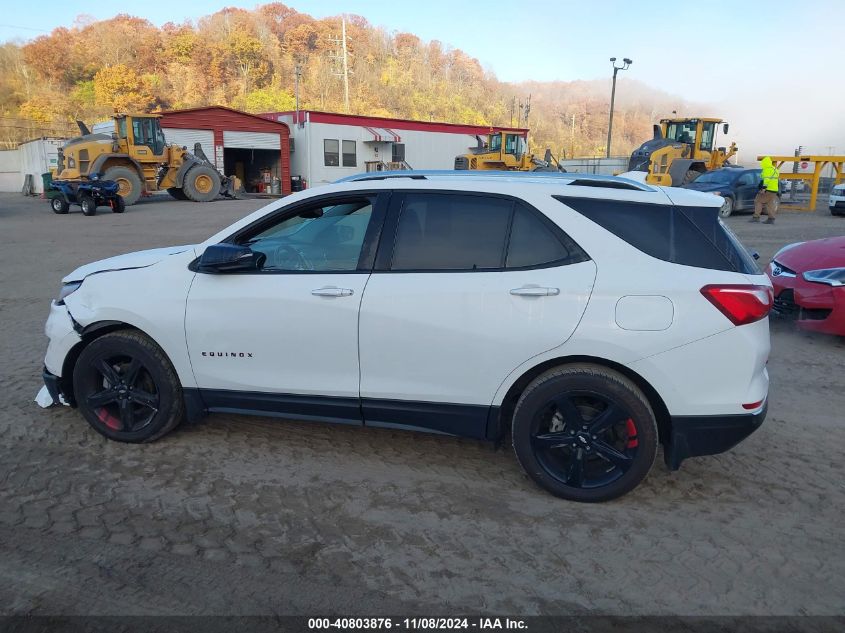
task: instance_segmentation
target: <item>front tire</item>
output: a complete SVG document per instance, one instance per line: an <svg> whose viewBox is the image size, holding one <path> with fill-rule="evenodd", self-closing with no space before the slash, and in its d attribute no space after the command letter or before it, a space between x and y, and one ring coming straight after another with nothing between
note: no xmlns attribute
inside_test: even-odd
<svg viewBox="0 0 845 633"><path fill-rule="evenodd" d="M204 164L197 164L189 169L184 178L183 183L183 191L187 198L195 202L209 202L213 200L218 196L220 189L220 177L216 170Z"/></svg>
<svg viewBox="0 0 845 633"><path fill-rule="evenodd" d="M125 210L126 204L122 196L118 194L116 194L112 202L111 206L113 213L123 213Z"/></svg>
<svg viewBox="0 0 845 633"><path fill-rule="evenodd" d="M729 217L732 215L734 208L734 203L733 199L729 197L725 197L725 201L721 208L719 213L720 217L725 218Z"/></svg>
<svg viewBox="0 0 845 633"><path fill-rule="evenodd" d="M104 171L103 179L117 182L119 187L118 192L123 198L126 206L130 206L136 203L141 196L143 184L139 175L134 169L123 166L113 166Z"/></svg>
<svg viewBox="0 0 845 633"><path fill-rule="evenodd" d="M91 196L86 194L79 197L79 201L83 214L87 216L92 216L96 214L96 209L97 207L95 199Z"/></svg>
<svg viewBox="0 0 845 633"><path fill-rule="evenodd" d="M518 461L530 478L553 495L570 500L584 502L598 502L617 498L632 490L644 480L655 460L658 436L655 416L645 396L634 383L618 372L599 365L580 364L562 367L543 374L526 388L515 407L512 428L513 445Z"/></svg>
<svg viewBox="0 0 845 633"><path fill-rule="evenodd" d="M184 418L184 401L180 382L169 360L157 344L141 333L129 329L106 334L90 343L80 354L73 372L74 396L80 411L91 426L99 433L112 440L131 443L149 442L159 438L175 428Z"/></svg>
<svg viewBox="0 0 845 633"><path fill-rule="evenodd" d="M67 214L69 210L69 204L62 198L52 198L50 202L51 206L54 213L59 214Z"/></svg>

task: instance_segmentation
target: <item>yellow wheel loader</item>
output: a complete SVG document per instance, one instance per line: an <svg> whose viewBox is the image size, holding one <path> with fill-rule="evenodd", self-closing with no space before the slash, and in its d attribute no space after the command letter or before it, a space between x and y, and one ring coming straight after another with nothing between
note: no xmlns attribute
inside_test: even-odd
<svg viewBox="0 0 845 633"><path fill-rule="evenodd" d="M653 184L668 186L679 186L694 181L701 173L722 167L737 151L736 143L731 143L730 148L721 147L715 148L718 125L722 126L723 135L728 133L729 124L720 119L712 118L680 118L660 120L659 125L654 125L654 137L635 150L630 157L628 171L647 171L646 182Z"/></svg>
<svg viewBox="0 0 845 633"><path fill-rule="evenodd" d="M100 174L102 179L116 181L126 205L134 204L143 193L166 189L174 198L199 202L211 201L228 189L228 179L222 177L197 145L193 153L180 146L167 144L157 115L147 114L133 115L119 114L114 116L114 130L111 134L91 132L81 121L77 121L81 135L68 141L59 151L57 178L64 180L84 179L93 174Z"/></svg>
<svg viewBox="0 0 845 633"><path fill-rule="evenodd" d="M488 133L486 140L481 137L476 137L479 145L470 152L472 153L456 156L454 170L490 170L513 171L566 171L557 162L548 148L542 160L527 152L527 146L525 137L518 133L501 131Z"/></svg>

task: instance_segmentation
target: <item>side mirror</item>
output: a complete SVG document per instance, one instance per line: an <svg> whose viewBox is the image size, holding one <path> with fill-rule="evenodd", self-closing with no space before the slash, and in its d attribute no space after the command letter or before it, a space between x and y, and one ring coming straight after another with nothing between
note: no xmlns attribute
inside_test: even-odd
<svg viewBox="0 0 845 633"><path fill-rule="evenodd" d="M729 130L729 125L728 123L724 123L723 126L723 134L727 135Z"/></svg>
<svg viewBox="0 0 845 633"><path fill-rule="evenodd" d="M218 274L234 272L240 272L260 269L266 257L263 253L255 253L249 247L223 243L208 246L200 258L197 271L212 274Z"/></svg>

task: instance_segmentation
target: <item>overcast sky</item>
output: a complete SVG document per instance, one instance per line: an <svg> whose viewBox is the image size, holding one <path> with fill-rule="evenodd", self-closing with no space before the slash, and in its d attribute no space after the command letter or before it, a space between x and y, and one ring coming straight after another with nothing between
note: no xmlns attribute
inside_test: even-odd
<svg viewBox="0 0 845 633"><path fill-rule="evenodd" d="M425 40L436 39L468 52L504 81L594 79L610 75L609 56L628 57L635 61L625 75L690 101L706 104L700 115L725 117L731 124L730 139L738 141L741 162L750 162L758 152L789 153L801 143L813 152L845 154L845 75L842 64L845 59L845 0L812 0L802 3L791 0L722 0L676 3L641 0L588 2L555 0L463 2L451 0L367 0L290 0L285 4L319 18L353 12L390 31L411 31ZM83 12L101 20L119 12L113 4L49 0L34 5L20 5L0 16L0 40L29 39L60 25L68 26ZM158 24L197 18L226 6L255 7L256 1L147 0L122 9Z"/></svg>

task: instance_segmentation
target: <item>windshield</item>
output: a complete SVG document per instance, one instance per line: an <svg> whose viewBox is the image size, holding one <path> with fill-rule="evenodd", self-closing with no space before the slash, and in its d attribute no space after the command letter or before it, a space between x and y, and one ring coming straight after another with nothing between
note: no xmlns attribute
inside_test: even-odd
<svg viewBox="0 0 845 633"><path fill-rule="evenodd" d="M667 139L690 144L695 143L697 122L687 121L676 121L668 124L666 135Z"/></svg>
<svg viewBox="0 0 845 633"><path fill-rule="evenodd" d="M729 184L735 179L736 174L724 171L711 171L703 174L694 180L696 183L715 184Z"/></svg>

